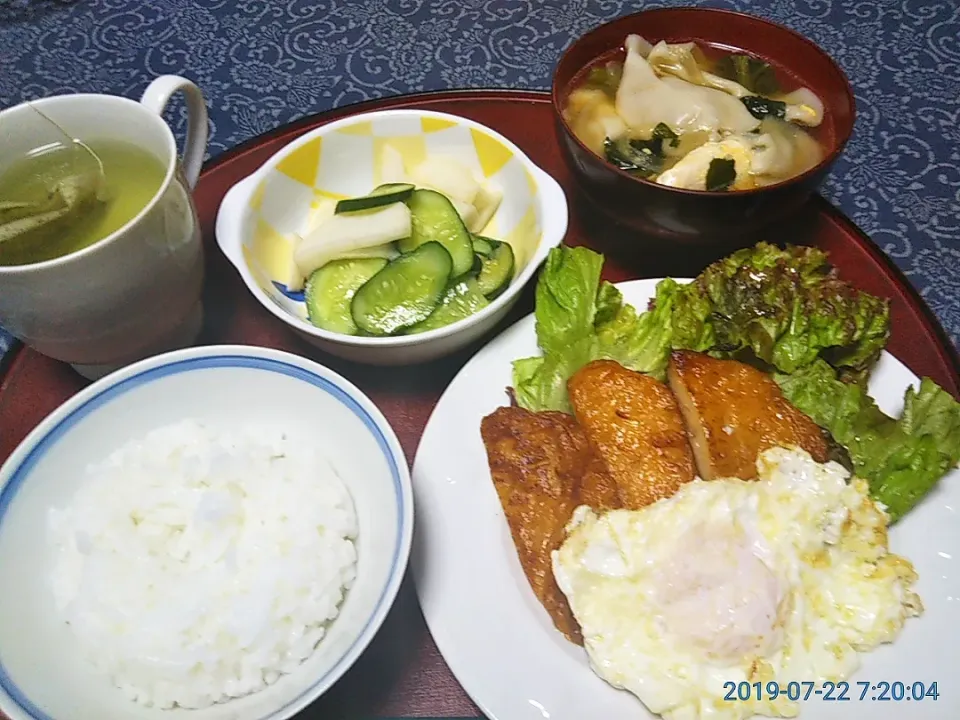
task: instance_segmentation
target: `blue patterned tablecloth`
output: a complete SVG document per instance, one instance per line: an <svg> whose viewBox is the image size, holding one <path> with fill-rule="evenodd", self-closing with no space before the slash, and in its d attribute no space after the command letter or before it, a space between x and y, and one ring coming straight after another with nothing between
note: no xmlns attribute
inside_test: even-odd
<svg viewBox="0 0 960 720"><path fill-rule="evenodd" d="M855 134L823 190L908 274L955 342L960 346L960 4L955 0L730 0L723 2L626 2L615 0L149 0L0 0L0 108L53 93L106 92L138 98L151 78L164 73L184 74L200 85L208 97L211 119L210 155L216 155L249 138L308 114L372 98L426 90L472 87L548 88L557 57L578 35L616 16L663 5L699 4L741 10L779 21L816 41L840 63L855 87L858 111ZM170 121L181 134L185 119L181 108L172 109ZM0 354L8 348L11 339L0 330Z"/></svg>

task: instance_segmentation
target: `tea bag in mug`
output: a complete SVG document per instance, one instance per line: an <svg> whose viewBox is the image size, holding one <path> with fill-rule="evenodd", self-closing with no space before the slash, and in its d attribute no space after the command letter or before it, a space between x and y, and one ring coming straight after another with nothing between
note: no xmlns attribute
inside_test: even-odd
<svg viewBox="0 0 960 720"><path fill-rule="evenodd" d="M8 187L4 197L0 197L0 255L5 244L15 241L30 242L47 242L46 234L55 235L62 224L77 220L87 213L95 212L103 202L104 172L103 165L97 154L81 141L70 137L59 125L28 103L28 107L36 114L36 139L33 150L16 163L20 168L0 169L0 179L6 171L24 170L26 177L12 190ZM4 133L4 128L0 127L0 139Z"/></svg>

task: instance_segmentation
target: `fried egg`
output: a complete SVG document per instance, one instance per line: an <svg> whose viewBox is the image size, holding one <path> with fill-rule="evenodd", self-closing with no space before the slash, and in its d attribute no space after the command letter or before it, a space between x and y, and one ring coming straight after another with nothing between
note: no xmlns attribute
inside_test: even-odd
<svg viewBox="0 0 960 720"><path fill-rule="evenodd" d="M650 711L670 720L739 720L757 715L795 717L800 704L765 692L746 701L725 701L726 682L837 682L859 668L859 654L895 639L908 618L922 613L921 599L910 588L918 577L909 561L887 551L887 517L882 507L869 498L867 484L835 463L817 464L804 450L775 448L760 454L757 481L730 479L688 482L673 496L640 510L615 510L599 515L584 505L575 511L564 542L553 554L553 573L581 628L591 668L604 680L637 696Z"/></svg>

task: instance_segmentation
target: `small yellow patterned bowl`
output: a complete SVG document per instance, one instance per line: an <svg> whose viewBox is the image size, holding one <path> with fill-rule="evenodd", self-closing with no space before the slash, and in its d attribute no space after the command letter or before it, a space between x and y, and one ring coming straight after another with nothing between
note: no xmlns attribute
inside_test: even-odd
<svg viewBox="0 0 960 720"><path fill-rule="evenodd" d="M495 325L515 303L522 289L552 248L560 244L567 230L568 212L566 198L559 184L502 135L476 122L455 115L419 110L391 110L357 115L325 125L294 140L226 194L217 217L216 234L219 247L238 270L251 293L272 313L313 344L332 354L355 361L379 365L395 365L421 362L444 356L476 340ZM502 191L503 199L482 234L511 243L517 263L512 284L483 310L450 325L418 334L384 337L350 336L319 329L308 321L302 293L289 291L285 285L293 250L293 237L306 231L313 211L325 200L364 195L387 178L384 158L393 155L410 167L435 154L453 158Z"/></svg>

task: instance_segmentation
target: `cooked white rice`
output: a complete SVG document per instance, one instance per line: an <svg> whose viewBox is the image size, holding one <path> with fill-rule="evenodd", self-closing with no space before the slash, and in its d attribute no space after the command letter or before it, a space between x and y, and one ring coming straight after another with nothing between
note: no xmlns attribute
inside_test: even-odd
<svg viewBox="0 0 960 720"><path fill-rule="evenodd" d="M68 508L50 511L50 535L57 552L52 581L55 600L89 657L130 699L147 706L199 708L261 690L295 668L315 650L355 577L357 520L349 492L328 462L312 450L267 427L250 427L230 433L189 420L161 428L120 448L103 462L86 469L86 476Z"/></svg>

